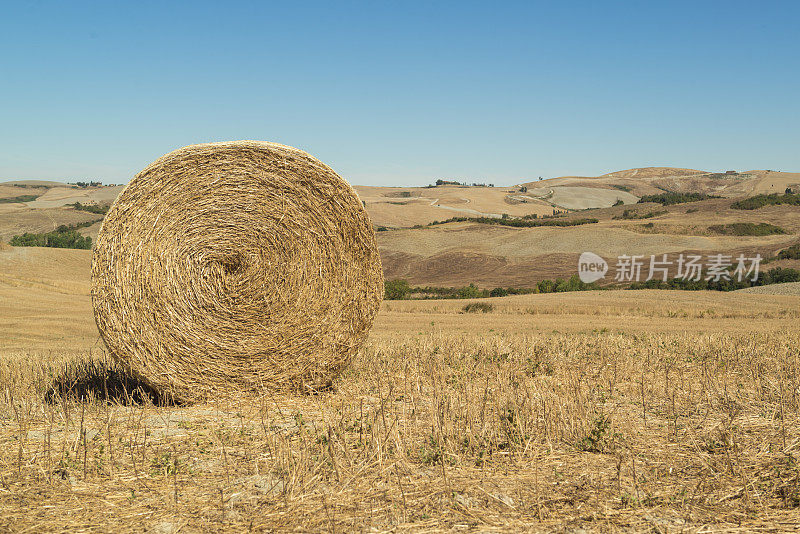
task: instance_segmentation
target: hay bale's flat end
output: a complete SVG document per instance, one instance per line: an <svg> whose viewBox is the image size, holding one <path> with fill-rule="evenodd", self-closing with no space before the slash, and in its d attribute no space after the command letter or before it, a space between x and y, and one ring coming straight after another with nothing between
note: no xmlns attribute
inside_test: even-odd
<svg viewBox="0 0 800 534"><path fill-rule="evenodd" d="M331 169L303 151L278 144L254 141L242 141L189 146L161 157L134 177L110 208L98 236L92 259L92 299L97 326L113 358L156 389L188 401L237 390L306 391L327 387L364 341L379 307L383 291L382 269L370 219L352 188Z"/></svg>

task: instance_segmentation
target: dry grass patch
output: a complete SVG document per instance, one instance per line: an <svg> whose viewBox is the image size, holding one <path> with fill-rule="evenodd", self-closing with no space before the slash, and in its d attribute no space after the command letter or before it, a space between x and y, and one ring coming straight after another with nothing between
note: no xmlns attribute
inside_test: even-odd
<svg viewBox="0 0 800 534"><path fill-rule="evenodd" d="M584 528L594 530L700 531L707 523L729 530L744 528L787 528L800 514L800 439L800 336L796 334L616 334L605 332L577 334L419 334L378 332L330 392L311 397L226 399L193 408L120 405L95 399L44 401L48 385L65 363L8 356L0 366L2 434L0 452L0 524L3 528L133 530L169 526L198 530L416 530L484 529L501 530Z"/></svg>
<svg viewBox="0 0 800 534"><path fill-rule="evenodd" d="M798 297L739 293L660 291L610 291L491 298L493 313L461 313L464 301L386 301L366 344L331 391L312 396L221 397L196 406L155 406L145 397L137 403L104 394L109 379L85 381L90 387L48 400L48 392L67 370L102 369L108 363L95 329L87 294L88 255L83 251L42 250L25 265L16 249L0 283L0 423L0 530L64 531L288 531L575 531L732 532L790 529L798 523L798 462L800 458ZM36 285L15 281L48 275Z"/></svg>

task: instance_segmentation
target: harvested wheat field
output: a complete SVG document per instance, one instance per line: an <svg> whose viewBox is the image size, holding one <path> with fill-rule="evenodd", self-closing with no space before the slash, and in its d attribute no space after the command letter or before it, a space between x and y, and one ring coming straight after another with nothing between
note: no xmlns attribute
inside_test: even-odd
<svg viewBox="0 0 800 534"><path fill-rule="evenodd" d="M783 295L800 295L800 282L787 282L789 283L776 284L765 286L759 286L743 289L738 291L749 293Z"/></svg>
<svg viewBox="0 0 800 534"><path fill-rule="evenodd" d="M330 390L315 395L226 397L195 405L159 405L148 389L112 365L95 330L89 297L89 251L0 250L0 294L4 316L0 349L0 529L14 531L194 532L199 531L360 531L729 532L790 530L800 522L800 296L737 293L608 291L495 298L487 313L463 313L464 301L385 302L365 345Z"/></svg>

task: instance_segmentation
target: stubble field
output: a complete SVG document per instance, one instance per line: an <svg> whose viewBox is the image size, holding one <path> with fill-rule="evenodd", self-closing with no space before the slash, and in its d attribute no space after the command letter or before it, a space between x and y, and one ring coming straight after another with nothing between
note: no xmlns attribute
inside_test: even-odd
<svg viewBox="0 0 800 534"><path fill-rule="evenodd" d="M88 251L29 251L27 259L13 256L6 250L0 298L0 529L15 531L123 531L183 532L244 530L267 531L608 531L711 532L791 529L800 523L800 331L800 296L735 293L618 291L519 296L487 300L494 306L488 313L463 313L464 301L395 301L385 303L367 344L331 390L298 397L258 396L212 399L195 406L157 406L116 390L117 378L94 328L88 294Z"/></svg>

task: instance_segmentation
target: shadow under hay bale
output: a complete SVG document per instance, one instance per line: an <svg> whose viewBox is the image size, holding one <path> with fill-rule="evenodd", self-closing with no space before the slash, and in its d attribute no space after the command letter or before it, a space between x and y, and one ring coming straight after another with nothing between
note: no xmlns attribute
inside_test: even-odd
<svg viewBox="0 0 800 534"><path fill-rule="evenodd" d="M78 360L67 364L60 375L55 377L45 394L46 402L51 403L70 398L82 401L95 400L126 405L151 404L157 406L180 405L172 397L159 392L138 378L114 363L94 360Z"/></svg>

